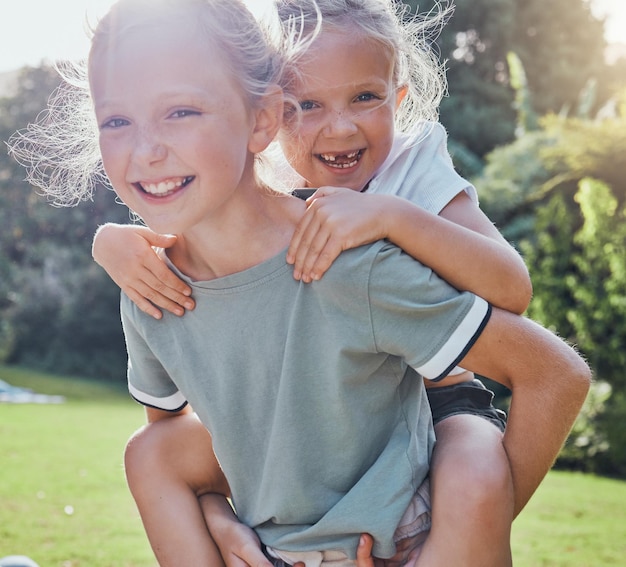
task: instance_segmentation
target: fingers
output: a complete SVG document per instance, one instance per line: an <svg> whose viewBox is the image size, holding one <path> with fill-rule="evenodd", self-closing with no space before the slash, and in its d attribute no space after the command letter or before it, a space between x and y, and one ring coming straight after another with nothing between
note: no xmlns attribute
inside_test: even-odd
<svg viewBox="0 0 626 567"><path fill-rule="evenodd" d="M347 188L325 187L317 190L315 194L307 200L307 208L293 235L287 255L287 262L294 265L294 278L308 283L321 278L342 251L386 237L387 226L381 219L381 204L374 194L367 196Z"/></svg>
<svg viewBox="0 0 626 567"><path fill-rule="evenodd" d="M356 557L357 561L357 567L375 567L376 564L372 555L373 542L373 538L368 534L362 534L358 544Z"/></svg>
<svg viewBox="0 0 626 567"><path fill-rule="evenodd" d="M302 235L293 259L294 270L293 275L295 279L309 283L315 279L319 279L332 263L337 254L333 258L330 253L331 247L334 240L329 232L328 227L317 223L309 223L307 230Z"/></svg>
<svg viewBox="0 0 626 567"><path fill-rule="evenodd" d="M308 207L305 213L295 229L290 244L287 254L287 262L291 264L295 264L301 255L303 247L302 243L303 239L309 228L309 226L314 220L314 216ZM304 249L309 248L305 244Z"/></svg>
<svg viewBox="0 0 626 567"><path fill-rule="evenodd" d="M162 319L162 312L154 305L142 294L133 289L126 289L125 292L134 304L135 303L140 310L150 316L158 320Z"/></svg>
<svg viewBox="0 0 626 567"><path fill-rule="evenodd" d="M178 316L184 315L186 309L193 309L195 305L194 301L186 295L192 290L185 283L178 279L174 273L170 271L162 261L155 256L152 267L149 261L131 274L128 274L128 281L121 287L133 302L144 312L158 319L162 317L161 309Z"/></svg>
<svg viewBox="0 0 626 567"><path fill-rule="evenodd" d="M340 253L344 247L343 242L345 238L342 232L342 217L345 212L333 207L334 204L316 197L319 191L308 202L308 208L294 232L287 255L287 262L294 265L293 278L309 283L314 280L320 279Z"/></svg>
<svg viewBox="0 0 626 567"><path fill-rule="evenodd" d="M155 254L145 263L144 282L150 289L151 297L146 297L154 303L163 308L171 311L172 304L176 304L182 308L191 310L195 307L195 303L190 297L192 291L190 286L182 280Z"/></svg>
<svg viewBox="0 0 626 567"><path fill-rule="evenodd" d="M168 248L176 242L176 236L156 234L146 227L134 225L123 225L107 224L99 228L94 238L92 252L94 258L106 271L111 278L142 311L157 319L162 317L161 309L179 316L183 315L186 309L193 309L196 303L190 298L191 288L171 271L159 255L155 253L155 247Z"/></svg>
<svg viewBox="0 0 626 567"><path fill-rule="evenodd" d="M142 296L141 304L129 295L141 310L149 314L154 315L159 308L181 317L187 309L192 310L195 306L194 300L190 298L191 288L175 274L155 252L152 248L148 248L146 253L137 259L138 264L136 276L132 278L128 285L133 287L134 291ZM168 238L161 235L155 235L154 241ZM145 301L151 302L153 308L145 308ZM131 278L132 272L128 272Z"/></svg>
<svg viewBox="0 0 626 567"><path fill-rule="evenodd" d="M265 556L258 545L246 544L241 550L237 557L233 557L233 561L227 561L227 567L273 567L273 565Z"/></svg>

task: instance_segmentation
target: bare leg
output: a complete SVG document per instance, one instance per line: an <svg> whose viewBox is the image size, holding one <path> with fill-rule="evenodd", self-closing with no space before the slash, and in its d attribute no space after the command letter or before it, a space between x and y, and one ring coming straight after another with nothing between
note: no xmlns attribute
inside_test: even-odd
<svg viewBox="0 0 626 567"><path fill-rule="evenodd" d="M219 567L225 564L207 528L198 499L198 495L207 492L229 493L228 486L213 452L211 436L194 415L184 415L148 424L133 435L126 448L125 461L127 481L140 513L150 544L161 567L179 567L184 564L196 567Z"/></svg>
<svg viewBox="0 0 626 567"><path fill-rule="evenodd" d="M506 567L511 565L510 533L513 517L514 495L509 462L502 443L503 434L484 418L468 415L459 415L450 417L438 423L435 429L437 441L431 464L432 529L428 538L422 549L417 565L433 566L478 567Z"/></svg>

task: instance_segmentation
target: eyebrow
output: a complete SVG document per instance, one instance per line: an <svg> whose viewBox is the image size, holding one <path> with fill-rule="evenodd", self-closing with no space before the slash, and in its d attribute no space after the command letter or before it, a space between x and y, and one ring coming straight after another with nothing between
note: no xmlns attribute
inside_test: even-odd
<svg viewBox="0 0 626 567"><path fill-rule="evenodd" d="M178 90L169 92L166 91L159 94L160 101L166 105L168 104L202 105L206 105L212 101L211 97L207 96L207 90L193 88L188 91L182 91ZM126 103L124 98L106 98L98 103L94 102L94 107L96 110L105 111L110 108L114 108ZM181 99L180 104L177 100Z"/></svg>
<svg viewBox="0 0 626 567"><path fill-rule="evenodd" d="M375 90L388 89L392 83L389 81L383 80L379 78L369 80L357 83L349 83L335 84L331 86L323 85L316 85L308 86L296 85L292 92L300 91L301 92L313 94L320 92L326 93L345 88L349 88L355 91L360 91Z"/></svg>

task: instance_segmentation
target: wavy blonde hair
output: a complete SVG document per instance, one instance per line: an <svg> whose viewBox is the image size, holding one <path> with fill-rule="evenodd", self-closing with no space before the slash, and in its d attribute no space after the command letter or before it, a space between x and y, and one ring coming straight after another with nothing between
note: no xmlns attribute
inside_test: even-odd
<svg viewBox="0 0 626 567"><path fill-rule="evenodd" d="M407 92L396 114L396 125L399 131L410 131L417 122L424 120L437 120L440 102L446 91L444 63L440 62L434 42L453 11L452 5L439 3L427 14L411 15L408 7L399 1L389 0L274 0L285 35L285 44L283 48L287 62L281 85L289 95L291 80L298 78L298 62L324 25L349 33L356 33L379 44L392 57L393 79L396 88L405 87Z"/></svg>
<svg viewBox="0 0 626 567"><path fill-rule="evenodd" d="M277 25L272 26L266 18L261 26L241 0L119 0L99 22L93 31L89 60L76 63L66 63L56 67L64 82L50 97L47 108L34 123L13 135L9 142L9 152L27 170L27 181L40 188L56 206L71 206L90 198L98 185L110 186L102 165L98 141L99 134L89 88L90 61L94 53L106 49L110 42L138 28L177 22L202 31L210 42L219 49L252 107L266 91L269 85L277 83L282 73L283 59L278 48Z"/></svg>

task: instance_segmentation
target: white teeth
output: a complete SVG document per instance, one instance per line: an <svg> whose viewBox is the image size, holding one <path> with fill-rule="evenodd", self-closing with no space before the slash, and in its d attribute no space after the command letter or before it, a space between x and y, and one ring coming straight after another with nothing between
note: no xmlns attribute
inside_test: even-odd
<svg viewBox="0 0 626 567"><path fill-rule="evenodd" d="M346 154L320 154L321 157L326 161L331 162L335 162L336 160L340 155L348 159L352 159L358 156L359 152L359 150Z"/></svg>
<svg viewBox="0 0 626 567"><path fill-rule="evenodd" d="M355 166L358 162L358 160L354 160L354 161L348 163L340 164L333 164L332 167L335 168L342 169L349 168Z"/></svg>
<svg viewBox="0 0 626 567"><path fill-rule="evenodd" d="M320 159L328 165L328 166L339 169L345 169L353 167L360 161L361 150L357 150L346 154L319 154ZM346 160L351 160L353 161L346 162Z"/></svg>
<svg viewBox="0 0 626 567"><path fill-rule="evenodd" d="M182 186L188 178L181 178L177 180L172 180L164 181L157 183L141 183L141 187L148 193L161 196L171 192L178 188Z"/></svg>

